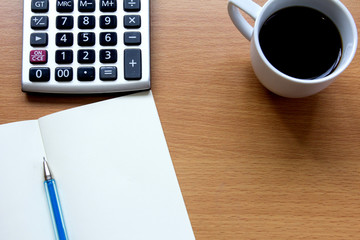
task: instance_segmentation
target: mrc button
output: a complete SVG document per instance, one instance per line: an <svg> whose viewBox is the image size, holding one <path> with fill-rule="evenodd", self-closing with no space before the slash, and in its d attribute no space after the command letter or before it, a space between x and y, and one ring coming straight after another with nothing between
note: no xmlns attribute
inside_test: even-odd
<svg viewBox="0 0 360 240"><path fill-rule="evenodd" d="M57 11L60 12L72 12L74 9L74 4L73 0L57 0L56 7Z"/></svg>

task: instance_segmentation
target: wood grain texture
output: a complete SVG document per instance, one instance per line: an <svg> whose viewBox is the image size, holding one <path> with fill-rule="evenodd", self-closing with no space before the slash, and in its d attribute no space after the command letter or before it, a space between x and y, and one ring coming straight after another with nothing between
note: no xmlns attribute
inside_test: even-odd
<svg viewBox="0 0 360 240"><path fill-rule="evenodd" d="M351 65L329 88L314 96L302 99L286 99L270 93L259 84L251 68L249 53L249 43L233 26L227 14L227 1L221 0L194 1L190 0L176 1L152 0L151 4L152 30L151 42L152 60L152 88L165 134L197 240L264 239L359 239L360 231L360 80L359 54L356 55ZM29 95L20 91L22 32L22 1L15 0L10 4L4 0L0 4L0 123L32 119L61 110L113 97L119 95L73 96ZM360 27L360 4L355 0L342 0L354 17L356 24ZM263 6L265 1L254 1Z"/></svg>

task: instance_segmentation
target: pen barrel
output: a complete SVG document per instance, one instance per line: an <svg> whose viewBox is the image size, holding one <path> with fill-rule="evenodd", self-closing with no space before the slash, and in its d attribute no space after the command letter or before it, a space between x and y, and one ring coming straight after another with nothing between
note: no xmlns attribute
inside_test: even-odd
<svg viewBox="0 0 360 240"><path fill-rule="evenodd" d="M53 225L54 230L55 234L56 240L68 240L67 232L66 229L64 219L58 194L57 189L56 183L54 179L52 179L44 182L47 198Z"/></svg>

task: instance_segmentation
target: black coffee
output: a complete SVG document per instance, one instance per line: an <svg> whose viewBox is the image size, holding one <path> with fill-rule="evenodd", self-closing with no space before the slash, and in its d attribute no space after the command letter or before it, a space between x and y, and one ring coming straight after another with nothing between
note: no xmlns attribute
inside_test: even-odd
<svg viewBox="0 0 360 240"><path fill-rule="evenodd" d="M307 7L289 7L278 11L269 17L263 25L260 31L259 39L261 48L268 61L277 69L287 75L301 79L314 79L323 77L329 75L336 67L340 60L342 52L342 41L338 30L334 23L325 15L318 11Z"/></svg>

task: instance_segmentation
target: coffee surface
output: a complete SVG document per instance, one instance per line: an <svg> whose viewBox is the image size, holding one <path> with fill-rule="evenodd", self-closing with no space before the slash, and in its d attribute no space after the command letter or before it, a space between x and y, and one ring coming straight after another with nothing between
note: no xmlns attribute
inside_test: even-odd
<svg viewBox="0 0 360 240"><path fill-rule="evenodd" d="M277 69L287 75L301 79L315 79L327 76L335 69L341 59L342 49L342 42L340 34L336 26L327 16L316 10L306 7L289 7L278 11L269 17L262 26L260 31L259 38L261 48L268 61Z"/></svg>

